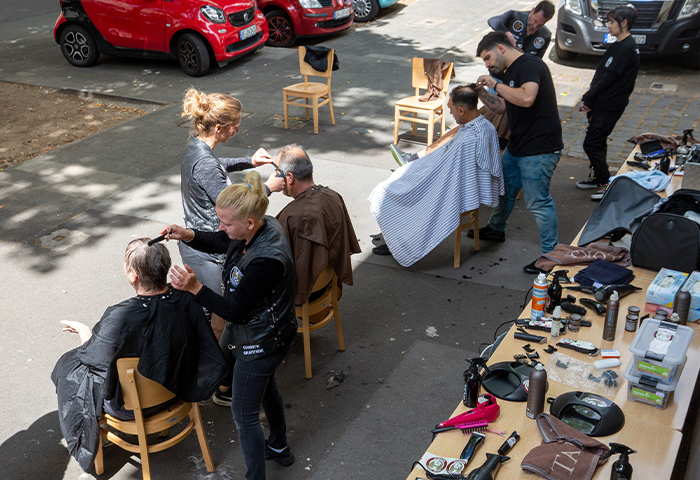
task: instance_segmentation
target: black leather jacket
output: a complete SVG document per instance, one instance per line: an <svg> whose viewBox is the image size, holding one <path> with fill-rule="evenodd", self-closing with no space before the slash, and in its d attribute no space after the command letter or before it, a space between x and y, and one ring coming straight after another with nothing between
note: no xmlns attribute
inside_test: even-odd
<svg viewBox="0 0 700 480"><path fill-rule="evenodd" d="M294 300L294 290L295 280L294 261L285 234L275 217L265 216L267 226L238 261L235 266L245 275L245 271L250 262L258 258L268 258L280 261L284 266L284 274L282 279L265 298L261 304L252 310L241 323L226 323L234 343L228 346L235 357L246 361L265 356L280 349L289 347L295 336L297 325ZM231 241L223 272L229 272L232 252L236 250L242 240ZM229 275L224 276L224 298L232 292Z"/></svg>

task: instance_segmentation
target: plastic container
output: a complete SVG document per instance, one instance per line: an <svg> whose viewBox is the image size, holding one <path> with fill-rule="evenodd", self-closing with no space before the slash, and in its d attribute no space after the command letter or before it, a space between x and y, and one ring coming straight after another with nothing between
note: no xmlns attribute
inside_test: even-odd
<svg viewBox="0 0 700 480"><path fill-rule="evenodd" d="M647 358L646 354L660 324L660 320L648 319L642 323L629 348L634 356L630 362L633 367L634 375L644 375L657 381L661 384L670 385L675 381L677 374L677 367L685 360L687 351L695 331L690 327L672 324L676 329L667 352L662 361Z"/></svg>
<svg viewBox="0 0 700 480"><path fill-rule="evenodd" d="M679 382L686 359L684 358L682 363L678 367L672 383L670 384L655 383L649 377L640 375L635 368L634 362L630 362L626 370L623 374L628 383L628 393L627 397L628 401L641 402L653 405L660 409L665 409L667 405L670 395L676 388Z"/></svg>

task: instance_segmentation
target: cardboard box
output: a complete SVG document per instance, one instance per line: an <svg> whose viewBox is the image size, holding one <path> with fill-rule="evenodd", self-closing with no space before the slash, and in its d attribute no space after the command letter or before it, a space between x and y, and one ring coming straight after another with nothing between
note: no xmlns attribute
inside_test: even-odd
<svg viewBox="0 0 700 480"><path fill-rule="evenodd" d="M646 302L666 307L672 307L675 295L679 289L683 286L689 276L685 273L665 268L662 268L649 287L646 294Z"/></svg>
<svg viewBox="0 0 700 480"><path fill-rule="evenodd" d="M700 272L694 271L688 278L684 286L691 294L691 300L690 309L688 317L688 322L698 323L700 320Z"/></svg>

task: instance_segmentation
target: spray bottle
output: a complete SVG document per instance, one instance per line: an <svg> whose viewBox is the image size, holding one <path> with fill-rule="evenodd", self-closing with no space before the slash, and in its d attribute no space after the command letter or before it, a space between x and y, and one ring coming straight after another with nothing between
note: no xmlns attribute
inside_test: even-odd
<svg viewBox="0 0 700 480"><path fill-rule="evenodd" d="M637 452L622 444L611 442L610 444L611 450L600 458L602 460L616 454L620 455L619 459L612 465L610 480L632 480L633 467L629 462L629 455Z"/></svg>
<svg viewBox="0 0 700 480"><path fill-rule="evenodd" d="M603 340L608 341L613 341L615 338L617 324L619 305L619 297L617 291L614 290L608 301L603 333Z"/></svg>
<svg viewBox="0 0 700 480"><path fill-rule="evenodd" d="M685 285L676 293L674 300L673 307L673 313L678 313L679 317L679 323L682 325L686 325L689 313L690 306L692 298L691 295Z"/></svg>
<svg viewBox="0 0 700 480"><path fill-rule="evenodd" d="M561 304L562 290L560 283L560 277L556 274L548 288L547 297L546 308L546 312L552 314L555 308Z"/></svg>
<svg viewBox="0 0 700 480"><path fill-rule="evenodd" d="M481 466L473 470L467 475L466 480L494 480L500 464L510 459L510 457L491 453L486 454L487 459Z"/></svg>
<svg viewBox="0 0 700 480"><path fill-rule="evenodd" d="M544 309L547 297L548 287L548 282L544 273L540 273L533 284L533 288L531 310L531 319L536 320L544 315Z"/></svg>
<svg viewBox="0 0 700 480"><path fill-rule="evenodd" d="M466 360L470 365L469 369L464 372L464 379L465 383L464 387L463 404L468 408L476 408L481 389L482 379L480 372L482 367L487 373L490 373L486 364L486 359L482 357L477 357L475 358Z"/></svg>

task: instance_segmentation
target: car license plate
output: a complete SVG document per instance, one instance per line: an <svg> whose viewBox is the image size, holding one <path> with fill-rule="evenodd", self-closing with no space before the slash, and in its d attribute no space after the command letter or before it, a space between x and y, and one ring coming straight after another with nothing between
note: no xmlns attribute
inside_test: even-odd
<svg viewBox="0 0 700 480"><path fill-rule="evenodd" d="M240 38L241 42L242 41L255 35L256 33L256 24L241 30L239 34Z"/></svg>
<svg viewBox="0 0 700 480"><path fill-rule="evenodd" d="M351 15L351 9L348 7L334 12L334 19L341 19L347 17Z"/></svg>
<svg viewBox="0 0 700 480"><path fill-rule="evenodd" d="M638 45L641 45L646 43L646 35L632 35L635 41ZM604 43L606 44L615 43L616 41L616 37L608 33L607 32L604 36Z"/></svg>

